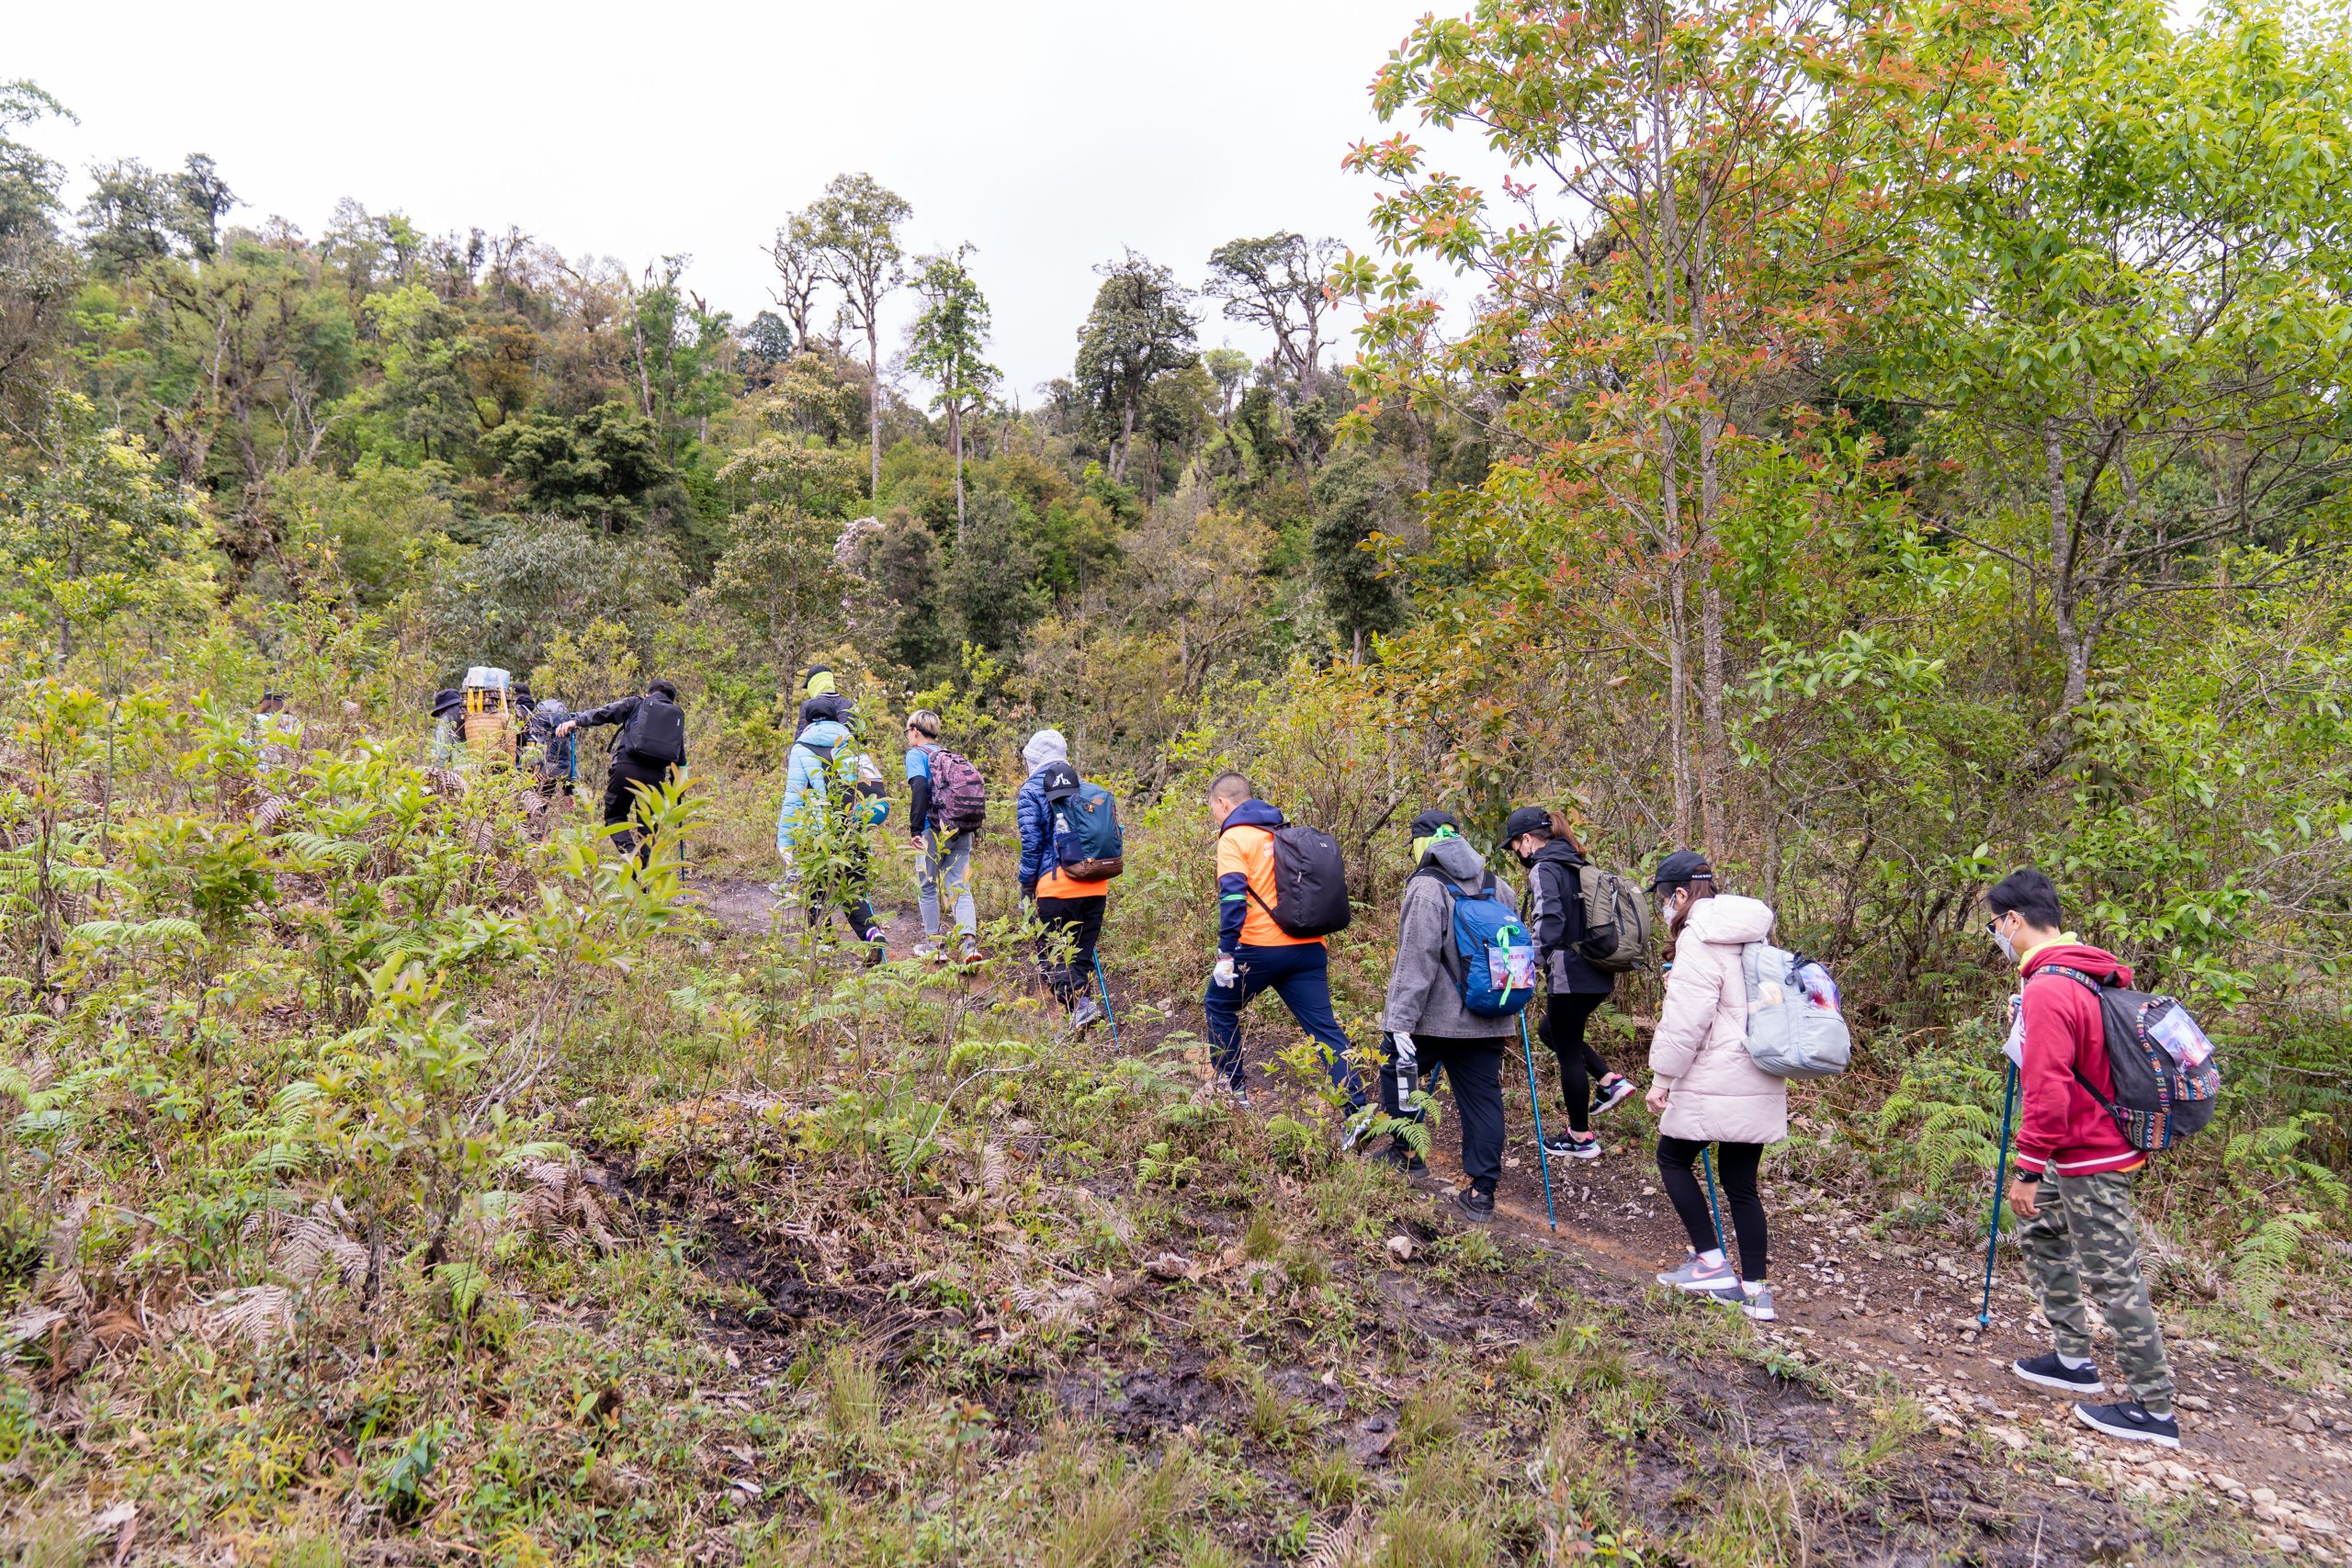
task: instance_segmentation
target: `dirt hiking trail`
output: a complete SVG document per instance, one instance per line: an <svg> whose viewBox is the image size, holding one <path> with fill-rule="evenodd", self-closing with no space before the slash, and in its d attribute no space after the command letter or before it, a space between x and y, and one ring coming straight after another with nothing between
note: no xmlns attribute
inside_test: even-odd
<svg viewBox="0 0 2352 1568"><path fill-rule="evenodd" d="M1865 1411L1873 1382L1883 1379L1916 1402L1957 1463L1981 1463L1986 1437L2007 1451L2010 1470L2028 1474L2025 1454L2039 1444L2071 1455L2076 1473L2046 1478L2088 1503L2098 1486L2118 1496L2171 1494L2243 1511L2275 1551L2323 1562L2352 1562L2352 1404L2340 1388L2308 1389L2211 1340L2168 1334L2167 1348L2181 1396L2182 1449L2174 1451L2105 1438L2079 1426L2065 1400L2022 1383L2008 1371L2012 1360L2046 1349L2014 1249L2005 1249L1995 1269L1991 1327L1978 1330L1984 1247L1942 1238L1927 1247L1883 1241L1839 1193L1788 1186L1766 1190L1778 1322L1752 1325L1768 1345L1800 1353ZM1645 1116L1632 1100L1595 1122L1607 1152L1596 1162L1555 1162L1551 1176L1556 1230L1546 1221L1544 1193L1525 1104L1525 1070L1514 1050L1504 1076L1510 1133L1493 1234L1565 1260L1611 1299L1661 1294L1653 1275L1681 1261L1688 1245L1658 1184ZM777 900L764 883L690 879L690 900L718 921L754 938L771 934ZM1264 1066L1294 1035L1277 1000L1252 1009L1244 1042L1259 1115L1295 1107ZM1449 1200L1460 1178L1457 1123L1445 1106L1427 1171L1413 1181L1431 1198L1423 1230L1433 1236L1464 1225ZM1121 1031L1129 1055L1202 1030L1198 998L1182 997L1166 1020ZM1035 976L1023 953L974 971L975 989L1029 983ZM884 923L890 957L906 957L922 933L910 900ZM1115 1012L1141 1002L1114 965L1107 977ZM2055 1537L2036 1547L2036 1561L2067 1561L2066 1548ZM2113 1549L2088 1537L2076 1547L2104 1557ZM1539 1049L1537 1074L1551 1066Z"/></svg>

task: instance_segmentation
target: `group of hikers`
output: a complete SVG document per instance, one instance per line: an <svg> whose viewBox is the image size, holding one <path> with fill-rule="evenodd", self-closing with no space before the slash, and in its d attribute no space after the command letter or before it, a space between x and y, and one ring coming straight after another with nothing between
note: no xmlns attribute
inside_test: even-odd
<svg viewBox="0 0 2352 1568"><path fill-rule="evenodd" d="M1503 1066L1516 1031L1526 1062L1548 1197L1549 1161L1602 1158L1595 1121L1641 1092L1657 1119L1656 1169L1690 1248L1658 1281L1764 1322L1776 1318L1761 1173L1765 1149L1788 1135L1788 1082L1842 1069L1847 1040L1837 988L1819 964L1770 945L1776 912L1762 900L1724 890L1706 855L1686 848L1664 855L1644 884L1595 865L1563 815L1534 804L1511 809L1491 851L1483 853L1452 813L1426 809L1406 828L1410 861L1382 1015L1376 1110L1332 1003L1327 940L1351 920L1344 867L1329 836L1289 822L1239 772L1223 772L1207 787L1218 906L1216 953L1202 998L1216 1090L1248 1109L1241 1020L1252 999L1271 990L1312 1041L1346 1115L1343 1149L1377 1125L1391 1133L1374 1156L1419 1171L1436 1089L1450 1085L1464 1179L1448 1200L1469 1223L1491 1222L1504 1167ZM2178 1446L2173 1382L2141 1265L2132 1187L2152 1153L2202 1125L2219 1078L2209 1043L2176 1002L2131 991L2130 967L2065 931L2058 892L2046 874L2024 868L1986 890L1984 933L2019 976L2009 1046L2018 1117L2007 1203L2053 1348L2013 1365L2025 1383L2073 1396L2082 1423L2112 1437ZM1101 1021L1110 998L1097 955L1110 882L1123 870L1121 835L1110 793L1081 778L1062 733L1047 728L1028 739L1015 806L1020 893L1039 931L1038 973L1074 1030ZM850 706L822 668L806 680L775 841L813 931L838 908L871 964L885 957L862 833L820 834L838 793L860 829L888 820L883 773L856 742ZM908 715L903 761L923 934L916 956L972 962L980 956L970 869L988 794L978 768L943 745L939 714ZM675 689L657 681L643 694L575 716L561 728L618 726L605 817L628 852L630 792L684 764L683 725L670 745ZM1588 1027L1623 974L1662 960L1665 994L1648 1048L1646 1092L1605 1061ZM1565 1123L1545 1131L1526 1020L1539 986L1544 998L1537 1032L1555 1062ZM2093 1357L2090 1304L2113 1332L2124 1385L2112 1401ZM1519 865L1526 899L1490 868L1506 855ZM634 737L652 732L674 760L639 755ZM1731 1235L1719 1231L1713 1190L1719 1182ZM2174 1075L2152 1102L2149 1073Z"/></svg>

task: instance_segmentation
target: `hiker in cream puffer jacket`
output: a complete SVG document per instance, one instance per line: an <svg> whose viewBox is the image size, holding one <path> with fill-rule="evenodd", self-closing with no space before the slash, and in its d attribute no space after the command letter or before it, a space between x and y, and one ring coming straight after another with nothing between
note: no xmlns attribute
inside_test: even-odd
<svg viewBox="0 0 2352 1568"><path fill-rule="evenodd" d="M1775 913L1758 899L1727 895L1702 898L1690 905L1674 952L1663 1005L1648 1058L1655 1082L1667 1094L1660 1134L1702 1143L1771 1144L1787 1135L1786 1082L1757 1067L1746 1045L1747 998L1741 960L1744 945L1769 938Z"/></svg>
<svg viewBox="0 0 2352 1568"><path fill-rule="evenodd" d="M1715 894L1712 867L1697 852L1682 851L1667 857L1651 881L1666 929L1678 934L1649 1059L1654 1079L1646 1102L1661 1117L1657 1149L1660 1180L1690 1240L1692 1255L1680 1268L1657 1275L1661 1283L1700 1294L1767 1322L1775 1316L1767 1272L1767 1222L1758 1185L1764 1147L1787 1136L1786 1084L1758 1068L1746 1047L1747 997L1742 957L1745 945L1766 939L1775 923L1772 910L1758 899ZM1694 1169L1710 1147L1737 1243L1738 1267L1726 1258L1711 1204Z"/></svg>

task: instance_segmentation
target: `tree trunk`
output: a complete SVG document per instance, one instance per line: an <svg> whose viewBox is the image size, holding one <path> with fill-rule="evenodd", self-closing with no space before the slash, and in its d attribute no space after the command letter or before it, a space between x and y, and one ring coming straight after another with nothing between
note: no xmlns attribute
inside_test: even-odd
<svg viewBox="0 0 2352 1568"><path fill-rule="evenodd" d="M1716 410L1702 407L1699 419L1699 456L1701 474L1701 513L1696 557L1701 576L1702 723L1700 782L1707 847L1714 853L1724 853L1728 843L1726 797L1729 763L1724 697L1724 613L1714 526L1720 504L1721 482L1719 446L1722 420Z"/></svg>
<svg viewBox="0 0 2352 1568"><path fill-rule="evenodd" d="M1123 403L1123 417L1121 433L1114 451L1111 478L1115 484L1124 482L1135 423L1136 408L1135 401L1131 399Z"/></svg>
<svg viewBox="0 0 2352 1568"><path fill-rule="evenodd" d="M956 461L956 486L957 538L960 548L964 537L966 524L965 449L962 412L959 400L950 403L948 411Z"/></svg>
<svg viewBox="0 0 2352 1568"><path fill-rule="evenodd" d="M870 477L869 502L878 499L880 452L878 352L878 325L876 315L876 299L868 299L865 314L869 347L869 405Z"/></svg>
<svg viewBox="0 0 2352 1568"><path fill-rule="evenodd" d="M2061 697L2030 763L2034 773L2046 776L2063 762L2069 748L2068 732L2074 712L2086 696L2094 634L2081 625L2072 511L2068 500L2061 432L2054 415L2041 423L2046 495L2052 555L2051 603L2053 626L2066 667Z"/></svg>
<svg viewBox="0 0 2352 1568"><path fill-rule="evenodd" d="M1674 834L1678 848L1690 846L1693 829L1694 786L1688 724L1689 641L1684 543L1679 508L1678 440L1672 414L1673 398L1669 353L1662 344L1657 353L1658 467L1667 575L1669 681L1668 723L1674 795ZM1673 324L1679 321L1675 282L1680 245L1678 208L1668 160L1674 127L1665 88L1663 58L1666 20L1662 8L1653 8L1648 23L1654 55L1650 111L1652 170L1659 204L1652 253L1658 260L1654 278L1663 296L1654 307L1660 321Z"/></svg>

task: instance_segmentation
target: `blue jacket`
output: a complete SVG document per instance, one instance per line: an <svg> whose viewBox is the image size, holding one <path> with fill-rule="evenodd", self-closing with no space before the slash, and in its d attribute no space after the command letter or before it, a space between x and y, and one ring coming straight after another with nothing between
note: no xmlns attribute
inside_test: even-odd
<svg viewBox="0 0 2352 1568"><path fill-rule="evenodd" d="M803 821L812 827L822 823L827 795L827 773L822 758L809 749L811 745L842 747L853 739L848 727L832 719L822 719L805 728L788 751L786 785L777 821L776 846L780 855L788 855L797 831ZM852 750L835 750L835 765L850 761L858 754Z"/></svg>
<svg viewBox="0 0 2352 1568"><path fill-rule="evenodd" d="M1217 878L1220 905L1219 953L1231 954L1239 947L1250 906L1250 892L1246 876L1240 872L1226 872ZM1236 827L1259 827L1270 829L1283 828L1287 821L1278 808L1252 797L1236 806L1218 832Z"/></svg>
<svg viewBox="0 0 2352 1568"><path fill-rule="evenodd" d="M1034 897L1038 881L1061 864L1055 849L1055 815L1047 801L1046 786L1075 788L1079 776L1067 761L1053 761L1036 771L1022 785L1015 798L1016 819L1021 844L1017 879L1023 897Z"/></svg>

